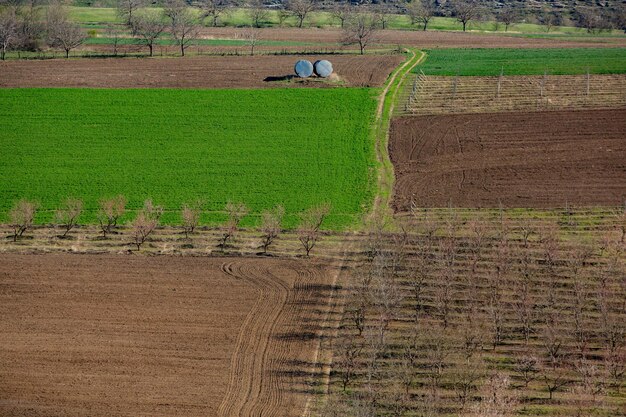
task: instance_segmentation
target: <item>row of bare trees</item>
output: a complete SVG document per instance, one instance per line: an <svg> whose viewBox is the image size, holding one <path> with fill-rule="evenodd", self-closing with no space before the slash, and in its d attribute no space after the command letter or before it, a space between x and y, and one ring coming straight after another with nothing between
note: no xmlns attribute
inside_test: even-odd
<svg viewBox="0 0 626 417"><path fill-rule="evenodd" d="M322 236L321 226L330 212L330 204L321 204L310 208L300 214L300 221L296 231L297 237L307 258ZM142 208L136 211L135 217L129 222L125 232L130 234L132 244L139 250L158 227L163 213L163 207L156 205L150 200L146 200ZM115 197L100 200L96 217L99 228L102 234L101 239L106 239L112 233L119 233L119 223L126 213L127 200L121 194ZM259 247L265 255L283 231L283 220L286 212L280 204L273 208L262 212L260 224L257 229L261 234ZM24 233L33 226L37 209L37 203L23 199L16 202L8 214L8 222L13 231L12 238L14 242L23 237ZM223 251L241 230L241 222L250 213L245 204L228 202L225 207L226 220L221 229L219 245ZM63 231L58 237L62 239L67 238L70 231L79 225L79 220L83 212L83 200L68 197L55 212L54 222ZM202 200L183 205L180 211L180 227L187 240L195 233L200 224L203 211Z"/></svg>
<svg viewBox="0 0 626 417"><path fill-rule="evenodd" d="M68 58L70 51L81 45L86 37L84 32L79 25L70 20L67 8L61 3L53 2L47 8L44 15L41 9L32 5L28 7L11 5L0 9L0 58L4 60L7 52L14 50L21 51L31 51L38 50L43 43L52 48L63 50Z"/></svg>
<svg viewBox="0 0 626 417"><path fill-rule="evenodd" d="M513 226L505 220L474 220L463 222L453 215L443 223L428 215L420 214L417 224L403 233L385 233L376 229L364 252L366 259L356 271L347 294L343 324L333 349L336 390L329 403L321 412L321 416L436 415L443 412L469 416L514 415L518 403L531 402L539 395L555 407L562 405L583 417L602 411L610 414L616 405L608 400L610 392L619 393L626 378L626 280L624 234L619 229L596 243L563 241L558 226L540 226L529 219ZM574 395L554 400L555 393L566 389ZM624 225L623 213L616 223Z"/></svg>

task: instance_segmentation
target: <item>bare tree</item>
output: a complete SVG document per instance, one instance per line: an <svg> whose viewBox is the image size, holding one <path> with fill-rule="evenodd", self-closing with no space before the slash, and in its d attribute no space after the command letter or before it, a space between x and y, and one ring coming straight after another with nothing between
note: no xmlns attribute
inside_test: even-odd
<svg viewBox="0 0 626 417"><path fill-rule="evenodd" d="M166 21L161 14L155 10L144 10L140 12L136 13L131 23L132 32L139 38L140 42L149 48L149 56L153 57L153 49L155 44L158 39L165 31L168 26Z"/></svg>
<svg viewBox="0 0 626 417"><path fill-rule="evenodd" d="M170 20L170 32L180 49L181 56L185 56L185 51L199 35L199 27L196 15L187 5L184 0L168 0L165 4L164 13Z"/></svg>
<svg viewBox="0 0 626 417"><path fill-rule="evenodd" d="M11 227L14 231L13 238L14 243L20 237L22 237L23 233L32 226L37 207L36 203L22 199L15 203L15 204L8 214L9 222Z"/></svg>
<svg viewBox="0 0 626 417"><path fill-rule="evenodd" d="M279 235L282 229L282 222L285 212L283 206L279 205L273 209L264 211L262 214L262 221L260 229L262 233L262 241L261 246L263 249L263 253L267 253L268 248L270 247Z"/></svg>
<svg viewBox="0 0 626 417"><path fill-rule="evenodd" d="M554 320L554 318L547 318L545 321L544 327L541 334L540 340L545 352L547 360L551 367L555 369L562 363L564 356L565 338L563 334L563 324L559 321Z"/></svg>
<svg viewBox="0 0 626 417"><path fill-rule="evenodd" d="M118 220L125 213L126 200L124 196L120 195L112 198L99 200L99 209L97 214L97 218L104 238L106 238L107 233L110 233L117 225Z"/></svg>
<svg viewBox="0 0 626 417"><path fill-rule="evenodd" d="M250 0L248 3L248 7L247 11L250 18L254 27L260 28L263 22L268 18L269 14L268 10L265 7L262 0Z"/></svg>
<svg viewBox="0 0 626 417"><path fill-rule="evenodd" d="M520 377L524 383L524 387L527 388L529 383L537 379L538 374L540 369L539 368L540 362L538 358L532 355L528 354L524 354L516 359L514 366L514 370Z"/></svg>
<svg viewBox="0 0 626 417"><path fill-rule="evenodd" d="M135 15L139 9L146 5L146 0L118 0L117 10L118 14L123 20L126 25L132 28Z"/></svg>
<svg viewBox="0 0 626 417"><path fill-rule="evenodd" d="M396 318L398 314L398 310L403 298L399 283L397 274L394 274L393 255L389 252L385 251L378 254L370 267L374 269L372 281L370 288L372 310L377 321L376 326L378 337L380 338L379 345L386 346L386 335L390 325Z"/></svg>
<svg viewBox="0 0 626 417"><path fill-rule="evenodd" d="M330 211L330 204L323 204L311 208L302 213L300 224L297 230L298 238L305 251L307 258L318 241L320 236L320 228L323 222Z"/></svg>
<svg viewBox="0 0 626 417"><path fill-rule="evenodd" d="M77 224L78 219L82 212L83 206L83 201L79 199L71 198L67 198L63 204L61 208L56 211L56 220L63 226L64 232L61 237L65 238L71 229L75 227Z"/></svg>
<svg viewBox="0 0 626 417"><path fill-rule="evenodd" d="M381 2L374 7L374 14L373 14L375 21L379 24L381 29L386 29L390 18L392 10L388 4Z"/></svg>
<svg viewBox="0 0 626 417"><path fill-rule="evenodd" d="M588 277L583 274L583 267L591 254L589 248L582 247L576 249L569 259L568 263L570 267L571 278L573 293L573 298L571 310L573 314L573 338L581 360L583 360L586 353L589 337L588 331L585 324L588 320L589 297L590 293L587 285Z"/></svg>
<svg viewBox="0 0 626 417"><path fill-rule="evenodd" d="M216 27L218 24L218 20L220 16L226 12L229 5L229 0L201 0L199 4L201 11L201 19L210 18L211 26Z"/></svg>
<svg viewBox="0 0 626 417"><path fill-rule="evenodd" d="M346 391L347 387L352 381L358 366L359 359L363 348L363 343L361 339L354 335L348 334L338 339L338 341L335 350L339 353L335 361L336 366L340 373L343 392Z"/></svg>
<svg viewBox="0 0 626 417"><path fill-rule="evenodd" d="M501 23L505 25L505 32L508 32L508 28L512 25L517 22L519 18L517 12L514 8L510 7L505 7L496 13L496 20Z"/></svg>
<svg viewBox="0 0 626 417"><path fill-rule="evenodd" d="M432 326L425 330L424 336L425 342L424 350L426 355L426 361L425 365L428 370L427 376L432 394L437 395L445 369L451 353L453 349L448 331L442 328Z"/></svg>
<svg viewBox="0 0 626 417"><path fill-rule="evenodd" d="M576 11L578 15L577 25L587 30L588 33L595 33L599 30L606 29L609 25L608 19L603 16L597 8L587 7L579 8Z"/></svg>
<svg viewBox="0 0 626 417"><path fill-rule="evenodd" d="M538 22L546 28L546 32L550 32L551 29L562 24L562 17L560 13L556 11L552 10L543 10L538 13L537 18Z"/></svg>
<svg viewBox="0 0 626 417"><path fill-rule="evenodd" d="M0 47L2 48L0 52L0 58L5 61L6 52L18 44L18 19L14 8L9 7L3 10L0 10Z"/></svg>
<svg viewBox="0 0 626 417"><path fill-rule="evenodd" d="M600 402L598 396L605 394L604 380L598 367L594 365L587 360L583 358L575 365L575 370L579 377L578 383L574 386L572 391L576 395L577 417L587 416L591 414L595 414L596 409Z"/></svg>
<svg viewBox="0 0 626 417"><path fill-rule="evenodd" d="M113 56L117 56L118 52L118 48L122 38L121 33L117 26L113 24L108 24L105 30L105 36L108 38L113 49Z"/></svg>
<svg viewBox="0 0 626 417"><path fill-rule="evenodd" d="M531 261L528 256L528 252L527 248L522 248L524 255L521 260L519 266L519 274L513 284L514 298L512 304L514 314L521 329L525 344L528 345L531 334L534 332L534 325L537 318L537 305L534 293L534 289L535 285L531 269Z"/></svg>
<svg viewBox="0 0 626 417"><path fill-rule="evenodd" d="M419 340L419 336L417 326L413 326L413 331L411 336L403 340L401 357L397 369L399 380L405 391L406 396L410 394L410 390L413 386L418 377L419 372L418 363L418 359L420 351Z"/></svg>
<svg viewBox="0 0 626 417"><path fill-rule="evenodd" d="M42 20L40 15L41 9L32 5L30 7L18 8L16 12L18 15L18 36L16 44L14 48L19 50L34 51L39 50L41 42L45 34L45 24Z"/></svg>
<svg viewBox="0 0 626 417"><path fill-rule="evenodd" d="M228 240L233 238L239 229L239 226L242 219L247 215L249 211L245 204L241 203L236 203L228 202L225 207L225 209L227 216L227 220L222 234L220 246L221 246L222 250L225 250Z"/></svg>
<svg viewBox="0 0 626 417"><path fill-rule="evenodd" d="M471 0L457 0L453 5L453 16L456 18L458 22L462 24L464 33L466 30L467 24L472 20L477 19L480 15L480 10L479 6L475 1Z"/></svg>
<svg viewBox="0 0 626 417"><path fill-rule="evenodd" d="M617 348L609 351L605 358L605 365L608 375L611 379L612 385L617 391L619 393L625 377L626 375L626 346L620 346Z"/></svg>
<svg viewBox="0 0 626 417"><path fill-rule="evenodd" d="M510 417L516 415L516 407L518 403L518 399L510 389L510 380L507 376L501 373L492 373L480 390L481 401L474 406L470 415L472 417Z"/></svg>
<svg viewBox="0 0 626 417"><path fill-rule="evenodd" d="M616 6L611 20L614 27L626 33L626 4L623 4Z"/></svg>
<svg viewBox="0 0 626 417"><path fill-rule="evenodd" d="M458 330L455 332L460 335L461 349L465 360L469 361L470 360L483 349L484 342L486 338L486 334L483 314L478 308L468 308L463 315ZM473 297L474 295L470 293L468 296Z"/></svg>
<svg viewBox="0 0 626 417"><path fill-rule="evenodd" d="M620 232L620 237L619 241L622 245L626 243L626 206L625 208L618 211L616 218L616 226Z"/></svg>
<svg viewBox="0 0 626 417"><path fill-rule="evenodd" d="M360 50L360 54L363 55L366 49L375 39L376 33L378 29L377 23L375 19L371 14L363 13L356 14L348 21L343 34L342 43L348 45L357 44Z"/></svg>
<svg viewBox="0 0 626 417"><path fill-rule="evenodd" d="M422 27L422 31L426 31L428 24L432 18L435 14L436 10L436 5L430 0L413 0L407 4L407 13L411 20L411 24L415 25L419 23Z"/></svg>
<svg viewBox="0 0 626 417"><path fill-rule="evenodd" d="M409 266L407 279L410 286L413 300L414 310L414 319L417 321L420 317L425 307L425 293L427 286L428 279L432 276L432 261L430 258L431 244L421 240L418 246L417 256L413 258Z"/></svg>
<svg viewBox="0 0 626 417"><path fill-rule="evenodd" d="M304 21L310 12L315 11L316 7L314 0L288 0L286 7L289 12L297 19L299 28L302 28Z"/></svg>
<svg viewBox="0 0 626 417"><path fill-rule="evenodd" d="M69 58L69 52L82 44L85 38L85 34L79 25L74 23L69 20L68 13L65 7L60 4L53 4L47 8L46 30L47 36L47 43L50 47L59 48L65 51L66 58Z"/></svg>
<svg viewBox="0 0 626 417"><path fill-rule="evenodd" d="M137 214L136 218L131 223L131 225L133 244L137 246L137 250L140 250L141 246L159 225L160 218L163 212L162 207L153 205L152 200L146 200L142 209Z"/></svg>
<svg viewBox="0 0 626 417"><path fill-rule="evenodd" d="M544 366L542 370L541 375L543 381L549 394L549 399L552 400L555 392L564 387L572 382L572 381L566 369L562 366L561 359L560 359L556 367L554 366Z"/></svg>
<svg viewBox="0 0 626 417"><path fill-rule="evenodd" d="M448 327L453 310L454 294L454 269L458 252L458 243L456 237L451 234L441 240L438 253L439 270L435 272L434 279L435 279L434 288L434 308L441 321L444 329Z"/></svg>
<svg viewBox="0 0 626 417"><path fill-rule="evenodd" d="M253 27L251 27L244 30L242 37L246 42L250 48L250 55L254 57L254 51L256 46L260 40L260 29Z"/></svg>
<svg viewBox="0 0 626 417"><path fill-rule="evenodd" d="M288 10L284 9L279 9L281 10L278 10L277 16L280 28L284 26L287 19L292 16L290 12Z"/></svg>
<svg viewBox="0 0 626 417"><path fill-rule="evenodd" d="M345 23L349 20L351 16L354 11L353 7L349 1L343 2L336 2L333 6L330 11L331 15L340 22L340 26L343 30Z"/></svg>
<svg viewBox="0 0 626 417"><path fill-rule="evenodd" d="M452 386L460 403L460 407L463 411L472 394L477 388L478 383L482 378L484 374L484 369L481 357L473 360L465 360L456 366L451 377Z"/></svg>
<svg viewBox="0 0 626 417"><path fill-rule="evenodd" d="M492 346L494 350L501 342L504 336L504 321L505 305L503 299L502 288L506 285L511 261L510 245L506 237L503 237L497 247L497 252L495 266L495 271L489 274L487 282L488 290L487 309L490 321L492 340Z"/></svg>
<svg viewBox="0 0 626 417"><path fill-rule="evenodd" d="M181 211L182 227L185 234L186 240L189 236L189 234L193 234L199 223L203 205L201 201L196 201L190 204L183 204Z"/></svg>

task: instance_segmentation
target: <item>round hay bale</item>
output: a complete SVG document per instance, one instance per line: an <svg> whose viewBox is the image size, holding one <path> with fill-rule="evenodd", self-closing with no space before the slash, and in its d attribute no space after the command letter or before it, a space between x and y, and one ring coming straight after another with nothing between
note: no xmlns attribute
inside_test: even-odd
<svg viewBox="0 0 626 417"><path fill-rule="evenodd" d="M310 77L313 73L313 66L310 61L306 60L298 60L295 65L294 70L297 76L301 78L306 78Z"/></svg>
<svg viewBox="0 0 626 417"><path fill-rule="evenodd" d="M324 78L326 78L330 76L333 72L333 68L331 63L327 60L319 60L314 63L314 73L318 76Z"/></svg>

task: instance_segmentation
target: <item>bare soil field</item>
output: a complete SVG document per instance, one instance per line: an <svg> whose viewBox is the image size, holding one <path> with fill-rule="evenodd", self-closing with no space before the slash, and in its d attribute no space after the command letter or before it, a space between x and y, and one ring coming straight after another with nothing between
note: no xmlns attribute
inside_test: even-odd
<svg viewBox="0 0 626 417"><path fill-rule="evenodd" d="M286 260L233 258L149 257L143 256L51 254L43 255L1 254L0 262L0 416L137 416L141 415L160 416L300 416L305 408L312 369L316 361L324 311L330 295L332 276L328 268L316 263Z"/></svg>
<svg viewBox="0 0 626 417"><path fill-rule="evenodd" d="M405 84L400 99L401 104L395 109L398 115L413 115L468 113L489 113L511 111L563 110L610 108L626 108L626 75L570 75L548 76L459 77L427 76L420 74Z"/></svg>
<svg viewBox="0 0 626 417"><path fill-rule="evenodd" d="M626 195L626 109L607 110L449 115L402 117L392 120L390 135L390 156L395 168L396 180L392 205L397 212L410 210L412 200L418 206L499 207L564 207L568 204L590 206L598 205L621 206Z"/></svg>
<svg viewBox="0 0 626 417"><path fill-rule="evenodd" d="M332 86L338 84L352 86L381 86L391 71L405 58L401 55L370 55L366 56L346 55L331 55L329 56L304 56L308 60L329 59L334 65L335 77L326 81L302 81L291 79L294 64L301 57L293 56L256 56L202 57L139 59L132 58L104 59L84 59L68 60L60 59L36 61L8 61L0 63L0 87L78 87L103 88L256 88L298 86L317 87Z"/></svg>
<svg viewBox="0 0 626 417"><path fill-rule="evenodd" d="M454 48L458 47L469 48L539 48L544 47L548 48L579 47L611 47L626 45L626 38L591 38L587 41L559 39L538 39L492 34L465 33L461 32L382 30L377 33L377 44L415 46L424 49L439 48ZM268 40L332 44L340 44L344 33L340 29L290 28L264 28L259 31L259 39ZM201 31L204 38L229 39L240 39L243 33L241 29L233 28L206 28Z"/></svg>

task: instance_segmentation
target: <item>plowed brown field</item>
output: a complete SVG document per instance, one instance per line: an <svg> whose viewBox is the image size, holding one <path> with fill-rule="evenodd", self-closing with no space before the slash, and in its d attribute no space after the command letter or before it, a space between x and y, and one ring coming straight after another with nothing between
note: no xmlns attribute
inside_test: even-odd
<svg viewBox="0 0 626 417"><path fill-rule="evenodd" d="M377 33L377 43L389 45L407 45L427 49L440 47L453 48L459 47L464 48L532 48L595 47L611 47L626 45L626 38L597 37L570 39L537 39L494 34L467 33L446 31L394 30L382 30ZM343 31L339 29L293 28L264 28L259 31L259 39L267 40L331 44L339 44L343 37ZM234 39L241 38L243 33L241 29L224 27L222 28L203 28L202 33L203 37L221 39Z"/></svg>
<svg viewBox="0 0 626 417"><path fill-rule="evenodd" d="M141 59L130 58L108 59L87 59L65 60L61 59L37 61L10 61L0 62L0 87L65 87L150 88L160 87L173 88L253 88L299 86L323 87L335 84L322 82L284 82L280 79L293 74L293 66L299 57L295 56L220 56L218 57L201 57ZM329 56L304 56L307 60L328 59L333 63L337 81L349 86L377 86L382 85L391 71L405 58L401 55L370 55L366 56L346 55L331 55ZM278 79L273 81L266 79Z"/></svg>
<svg viewBox="0 0 626 417"><path fill-rule="evenodd" d="M283 260L233 258L136 257L108 255L30 255L2 254L0 260L0 416L199 416L300 416L307 400L307 388L316 358L324 311L332 288L330 269L313 263Z"/></svg>
<svg viewBox="0 0 626 417"><path fill-rule="evenodd" d="M497 207L501 204L506 207L563 207L567 204L588 206L599 205L620 206L626 195L626 109L611 110L504 113L401 117L392 120L390 136L390 156L395 168L396 179L393 206L396 211L408 211L412 200L419 206Z"/></svg>

